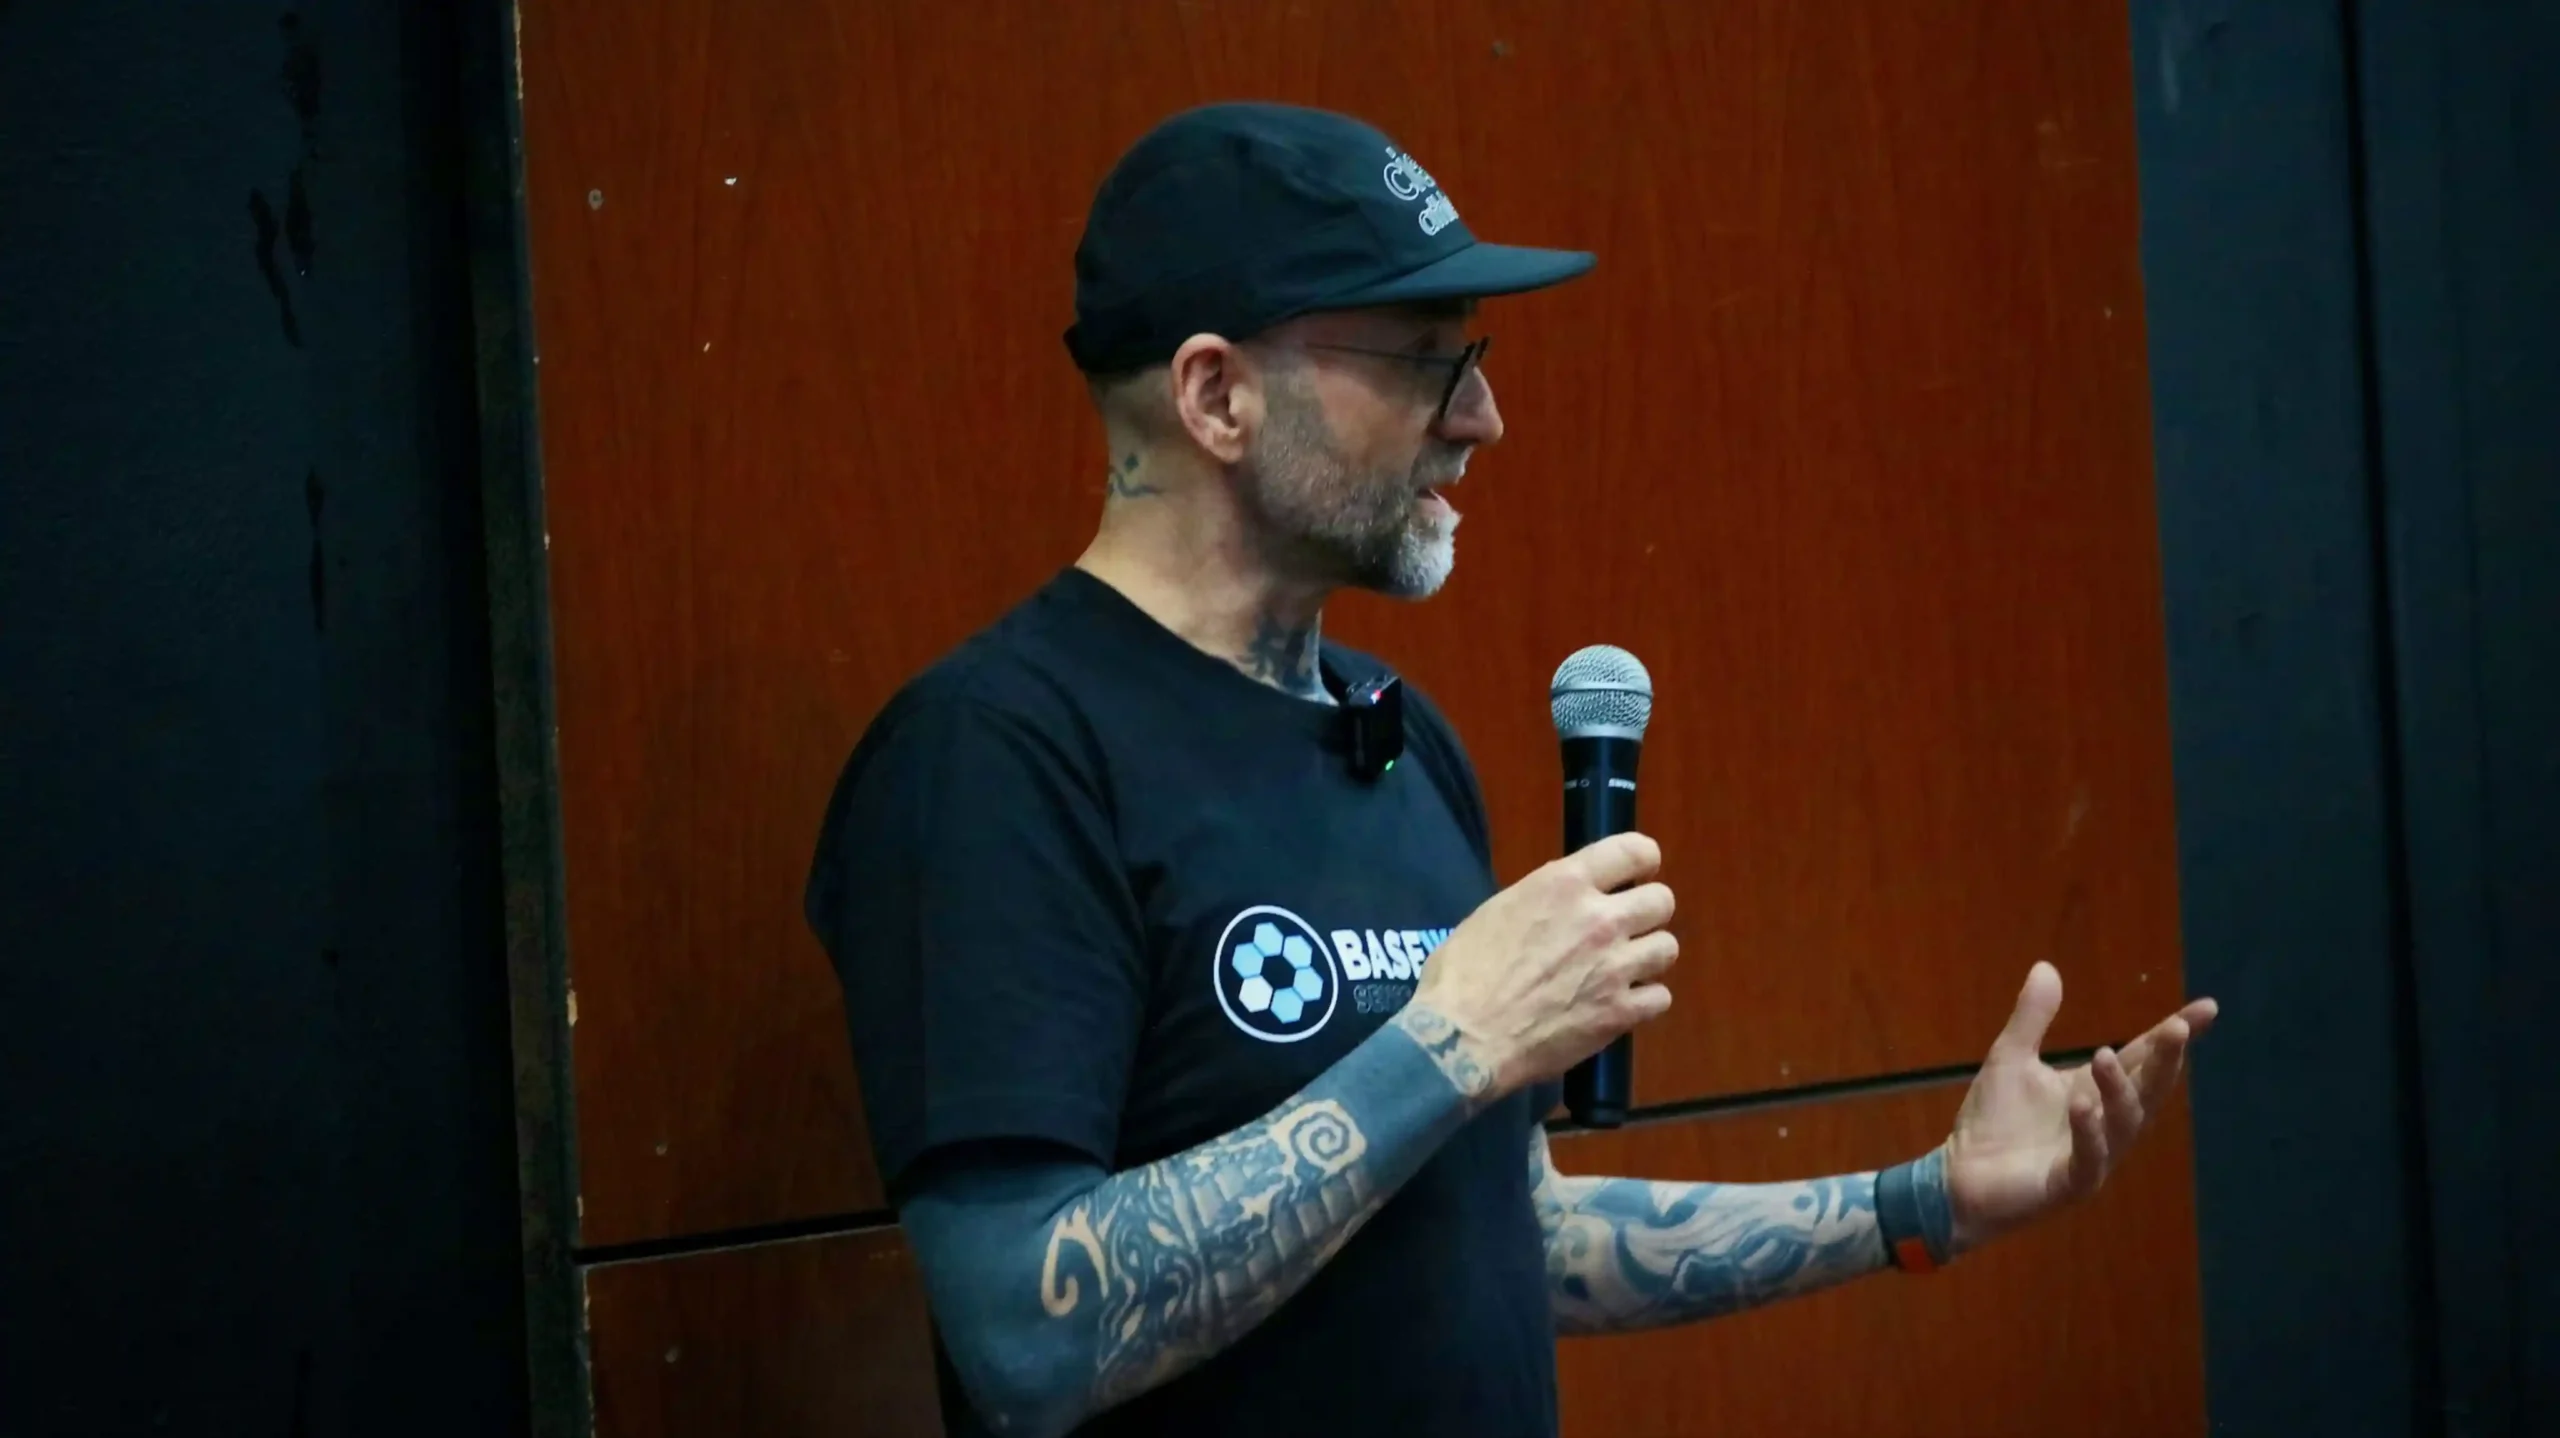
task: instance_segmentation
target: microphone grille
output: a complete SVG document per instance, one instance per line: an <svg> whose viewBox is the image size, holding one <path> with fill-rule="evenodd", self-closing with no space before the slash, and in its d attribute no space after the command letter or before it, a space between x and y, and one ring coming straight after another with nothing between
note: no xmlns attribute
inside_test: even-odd
<svg viewBox="0 0 2560 1438"><path fill-rule="evenodd" d="M1581 648L1566 658L1555 673L1550 692L1551 716L1560 739L1609 734L1641 738L1649 721L1653 698L1651 678L1644 665L1626 650L1608 644Z"/></svg>

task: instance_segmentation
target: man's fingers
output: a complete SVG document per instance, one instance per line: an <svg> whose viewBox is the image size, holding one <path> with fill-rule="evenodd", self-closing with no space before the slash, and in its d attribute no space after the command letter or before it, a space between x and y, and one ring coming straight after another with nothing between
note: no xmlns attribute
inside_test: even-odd
<svg viewBox="0 0 2560 1438"><path fill-rule="evenodd" d="M2050 963L2039 961L2032 967L2007 1024L1991 1046L1992 1059L2034 1059L2040 1054L2043 1038L2063 999L2060 974Z"/></svg>
<svg viewBox="0 0 2560 1438"><path fill-rule="evenodd" d="M1604 892L1614 892L1630 884L1651 878L1661 867L1661 851L1656 841L1640 832L1627 832L1599 840L1574 853L1570 861L1580 867L1586 879Z"/></svg>
<svg viewBox="0 0 2560 1438"><path fill-rule="evenodd" d="M2174 1015L2124 1049L2120 1058L2148 1111L2155 1111L2167 1100L2182 1075L2185 1052L2191 1036L2185 1018Z"/></svg>
<svg viewBox="0 0 2560 1438"><path fill-rule="evenodd" d="M1657 1018L1671 1006L1672 998L1670 991L1661 984L1640 984L1625 990L1621 1000L1633 1023L1639 1024Z"/></svg>
<svg viewBox="0 0 2560 1438"><path fill-rule="evenodd" d="M2073 1193L2083 1195L2096 1191L2106 1175L2108 1163L2108 1146L2101 1116L2102 1105L2094 1095L2074 1095L2069 1112L2072 1140L2069 1168L2070 1185Z"/></svg>
<svg viewBox="0 0 2560 1438"><path fill-rule="evenodd" d="M2209 1031L2218 1015L2218 1003L2209 998L2193 1001L2163 1020L2123 1049L2122 1056L2128 1069L2139 1076L2153 1051L2164 1048L2173 1057L2182 1059L2184 1046Z"/></svg>
<svg viewBox="0 0 2560 1438"><path fill-rule="evenodd" d="M2091 1066L2099 1095L2103 1102L2103 1118L2110 1154L2128 1151L2140 1134L2146 1119L2146 1106L2116 1053L2112 1049L2101 1048L2094 1057Z"/></svg>
<svg viewBox="0 0 2560 1438"><path fill-rule="evenodd" d="M2192 1001L2125 1048L2121 1057L2144 1101L2147 1111L2157 1112L2181 1080L2187 1052L2194 1041L2209 1030L2218 1016L2218 1003L2210 997Z"/></svg>
<svg viewBox="0 0 2560 1438"><path fill-rule="evenodd" d="M2125 1068L2139 1078L2149 1066L2162 1059L2174 1060L2181 1058L2190 1033L2182 1017L2174 1014L2123 1047L2119 1054Z"/></svg>
<svg viewBox="0 0 2560 1438"><path fill-rule="evenodd" d="M1678 957L1678 940L1668 930L1656 930L1629 941L1623 949L1619 973L1631 983L1642 983L1657 978L1672 967Z"/></svg>
<svg viewBox="0 0 2560 1438"><path fill-rule="evenodd" d="M1668 886L1659 882L1650 882L1610 897L1607 902L1615 908L1620 932L1630 935L1640 935L1659 930L1671 920L1676 908L1673 892Z"/></svg>

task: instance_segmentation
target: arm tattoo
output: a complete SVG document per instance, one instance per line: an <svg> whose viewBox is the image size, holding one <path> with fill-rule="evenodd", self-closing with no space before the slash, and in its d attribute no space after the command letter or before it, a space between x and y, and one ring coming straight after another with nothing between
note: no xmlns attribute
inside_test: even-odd
<svg viewBox="0 0 2560 1438"><path fill-rule="evenodd" d="M1040 1304L1051 1318L1082 1319L1097 1335L1092 1394L1099 1409L1144 1392L1214 1353L1257 1324L1303 1284L1376 1210L1383 1194L1362 1163L1369 1141L1340 1101L1313 1099L1294 1103L1267 1119L1166 1162L1133 1171L1073 1206L1052 1228L1040 1281ZM1074 1271L1081 1268L1094 1276L1090 1294Z"/></svg>
<svg viewBox="0 0 2560 1438"><path fill-rule="evenodd" d="M1329 698L1317 674L1318 626L1313 621L1299 628L1284 625L1266 613L1259 618L1255 635L1249 642L1244 656L1234 662L1249 676L1300 697L1320 700Z"/></svg>
<svg viewBox="0 0 2560 1438"><path fill-rule="evenodd" d="M1533 1201L1547 1244L1550 1296L1558 1330L1570 1334L1621 1332L1731 1314L1768 1302L1807 1294L1886 1267L1887 1261L1876 1219L1872 1172L1793 1182L1758 1184L1689 1183L1560 1176L1550 1169L1544 1133L1536 1133L1531 1142Z"/></svg>
<svg viewBox="0 0 2560 1438"><path fill-rule="evenodd" d="M903 1213L926 1261L938 1320L966 1374L986 1375L979 1401L1000 1428L1062 1428L1154 1388L1234 1343L1304 1286L1483 1102L1491 1083L1444 1018L1422 1009L1442 1032L1428 1040L1399 1017L1266 1117L1191 1149L1031 1204L1037 1227L1006 1231L996 1204L955 1191ZM1025 1253L1007 1246L1035 1236L1038 1246Z"/></svg>
<svg viewBox="0 0 2560 1438"><path fill-rule="evenodd" d="M1494 1088L1494 1074L1483 1066L1475 1049L1452 1022L1427 1005L1409 1002L1394 1019L1420 1044L1460 1093L1472 1103L1482 1101Z"/></svg>
<svg viewBox="0 0 2560 1438"><path fill-rule="evenodd" d="M1141 464L1141 455L1133 451L1108 470L1106 483L1109 496L1113 499L1133 499L1158 495L1163 492L1161 486L1140 482L1136 476Z"/></svg>

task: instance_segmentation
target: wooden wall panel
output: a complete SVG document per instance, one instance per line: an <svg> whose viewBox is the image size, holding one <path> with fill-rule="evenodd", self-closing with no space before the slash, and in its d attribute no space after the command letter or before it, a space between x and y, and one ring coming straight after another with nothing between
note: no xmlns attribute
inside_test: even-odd
<svg viewBox="0 0 2560 1438"><path fill-rule="evenodd" d="M2206 1432L2188 1109L2182 1092L2128 1165L2089 1203L1923 1278L1885 1272L1834 1290L1714 1322L1640 1335L1568 1340L1560 1348L1566 1438L1685 1438L1689 1435L1784 1434L1794 1438L2035 1438L2064 1433L2172 1438ZM1559 1139L1553 1148L1563 1172L1766 1182L1874 1168L1923 1152L1947 1135L1963 1085L1940 1084Z"/></svg>
<svg viewBox="0 0 2560 1438"><path fill-rule="evenodd" d="M894 1230L880 1230L606 1265L585 1274L596 1438L799 1438L928 1438L941 1430L922 1286L912 1255Z"/></svg>
<svg viewBox="0 0 2560 1438"><path fill-rule="evenodd" d="M1337 629L1390 654L1442 698L1474 745L1512 874L1554 850L1556 773L1543 686L1565 652L1598 639L1635 649L1661 686L1644 805L1684 896L1684 1002L1640 1050L1640 1099L1745 1090L1975 1059L2032 959L2058 959L2071 989L2056 1044L2121 1037L2168 1008L2178 988L2165 712L2144 385L2125 18L2115 6L1848 1L1298 0L929 3L925 0L527 0L523 87L555 628L585 1241L604 1244L876 1205L833 981L798 918L801 874L828 783L856 732L896 682L1073 556L1099 508L1096 432L1057 338L1068 317L1070 254L1092 184L1145 123L1194 100L1268 94L1362 111L1407 139L1483 235L1597 248L1600 270L1567 290L1492 306L1496 382L1513 437L1471 470L1458 578L1430 605L1344 604Z"/></svg>

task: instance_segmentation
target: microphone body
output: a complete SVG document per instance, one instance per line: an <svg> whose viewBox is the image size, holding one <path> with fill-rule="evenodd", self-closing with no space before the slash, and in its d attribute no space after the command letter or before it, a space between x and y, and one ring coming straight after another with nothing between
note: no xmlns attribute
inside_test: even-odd
<svg viewBox="0 0 2560 1438"><path fill-rule="evenodd" d="M1551 713L1561 749L1564 780L1564 851L1569 854L1604 838L1632 830L1636 823L1637 773L1643 735L1651 716L1653 693L1649 672L1631 653L1613 646L1595 645L1576 651L1558 668L1550 690ZM1574 1120L1588 1128L1613 1128L1624 1123L1632 1100L1633 1038L1628 1033L1568 1070L1563 1085L1565 1103Z"/></svg>
<svg viewBox="0 0 2560 1438"><path fill-rule="evenodd" d="M1569 855L1598 840L1636 828L1637 773L1642 741L1623 735L1568 736L1561 741L1564 776L1563 850ZM1631 1101L1634 1036L1626 1033L1568 1071L1564 1081L1564 1100L1574 1120L1590 1128L1613 1128L1622 1125Z"/></svg>

